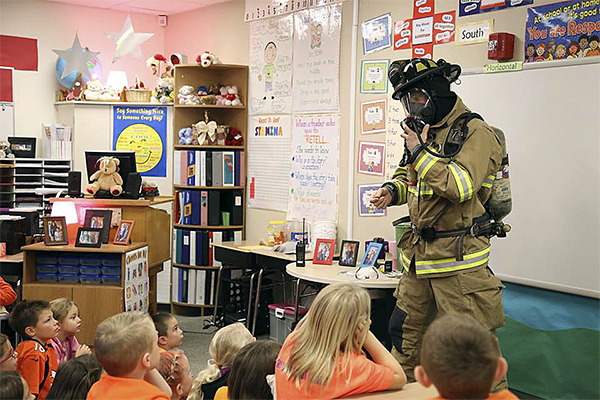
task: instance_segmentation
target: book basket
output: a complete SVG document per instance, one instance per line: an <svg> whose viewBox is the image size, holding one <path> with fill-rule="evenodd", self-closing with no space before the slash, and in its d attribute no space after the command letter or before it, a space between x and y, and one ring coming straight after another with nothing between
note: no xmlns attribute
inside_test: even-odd
<svg viewBox="0 0 600 400"><path fill-rule="evenodd" d="M143 89L125 89L125 100L128 102L150 102L151 94L151 90Z"/></svg>

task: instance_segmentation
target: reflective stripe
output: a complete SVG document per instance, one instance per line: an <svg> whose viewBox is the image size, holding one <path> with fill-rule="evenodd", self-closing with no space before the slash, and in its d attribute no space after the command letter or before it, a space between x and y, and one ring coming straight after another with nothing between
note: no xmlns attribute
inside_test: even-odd
<svg viewBox="0 0 600 400"><path fill-rule="evenodd" d="M475 253L465 255L463 261L457 261L456 258L450 258L428 261L416 261L416 271L417 275L427 275L439 273L450 272L477 267L488 262L489 260L490 247L488 247ZM410 261L402 251L400 251L400 261L405 270L410 269Z"/></svg>
<svg viewBox="0 0 600 400"><path fill-rule="evenodd" d="M491 188L495 179L495 175L491 174L493 175L488 175L484 180L482 184L482 187Z"/></svg>
<svg viewBox="0 0 600 400"><path fill-rule="evenodd" d="M419 183L420 187L418 186L408 186L408 192L412 194L417 197L419 196L432 195L434 194L433 189L429 186L425 184L421 183Z"/></svg>
<svg viewBox="0 0 600 400"><path fill-rule="evenodd" d="M470 199L473 195L473 191L472 182L469 175L467 171L466 171L457 164L453 162L449 162L448 166L453 175L459 190L459 202L463 202Z"/></svg>
<svg viewBox="0 0 600 400"><path fill-rule="evenodd" d="M424 151L424 154L420 158L420 159L414 166L415 170L419 173L421 178L424 178L429 170L436 162L441 158L435 157Z"/></svg>
<svg viewBox="0 0 600 400"><path fill-rule="evenodd" d="M395 205L400 205L406 203L407 197L407 184L402 181L396 180L391 182L397 189L398 201Z"/></svg>
<svg viewBox="0 0 600 400"><path fill-rule="evenodd" d="M403 175L407 175L408 171L407 167L398 167L391 178L395 180L398 179Z"/></svg>

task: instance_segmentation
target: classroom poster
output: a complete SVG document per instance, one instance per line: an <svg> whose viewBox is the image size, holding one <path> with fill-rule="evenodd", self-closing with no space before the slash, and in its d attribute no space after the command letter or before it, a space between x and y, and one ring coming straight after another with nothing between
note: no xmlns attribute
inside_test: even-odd
<svg viewBox="0 0 600 400"><path fill-rule="evenodd" d="M248 103L250 115L263 114L270 114L291 113L292 105L293 33L293 15L261 21L250 22L250 52L249 75L249 99Z"/></svg>
<svg viewBox="0 0 600 400"><path fill-rule="evenodd" d="M291 133L291 115L274 115L250 116L249 121L247 161L247 193L248 207L274 210L287 212L290 186Z"/></svg>
<svg viewBox="0 0 600 400"><path fill-rule="evenodd" d="M404 153L404 139L399 135L404 132L400 123L405 119L406 115L400 101L392 99L393 89L391 87L388 95L388 108L387 119L386 142L385 175L385 180L390 180L392 177L401 160Z"/></svg>
<svg viewBox="0 0 600 400"><path fill-rule="evenodd" d="M358 173L382 176L384 175L385 161L385 143L375 142L369 142L359 141Z"/></svg>
<svg viewBox="0 0 600 400"><path fill-rule="evenodd" d="M361 61L361 84L360 89L361 93L387 93L388 81L387 75L390 62L389 60L385 59L383 60L365 60Z"/></svg>
<svg viewBox="0 0 600 400"><path fill-rule="evenodd" d="M113 106L113 142L112 149L119 151L135 151L137 171L143 176L160 177L166 177L166 162L167 112L167 108L160 106L145 106L141 107L119 106Z"/></svg>
<svg viewBox="0 0 600 400"><path fill-rule="evenodd" d="M600 31L600 2L592 0L593 1L569 1L536 7L532 7L528 9L525 31L524 49L525 53L524 62L536 62L572 58L592 57L600 55L599 41Z"/></svg>
<svg viewBox="0 0 600 400"><path fill-rule="evenodd" d="M293 128L290 189L287 219L300 219L305 218L311 221L337 221L338 207L339 146L340 126L340 115L305 115L294 117Z"/></svg>
<svg viewBox="0 0 600 400"><path fill-rule="evenodd" d="M293 109L294 113L317 112L339 112L339 71L340 33L342 18L342 8L341 3L325 7L313 8L295 13L294 18L295 31L294 36Z"/></svg>
<svg viewBox="0 0 600 400"><path fill-rule="evenodd" d="M294 12L300 11L315 6L324 6L344 1L342 0L297 0L293 1L269 0L245 0L245 22L251 21L279 16Z"/></svg>
<svg viewBox="0 0 600 400"><path fill-rule="evenodd" d="M386 116L387 114L387 100L385 99L366 102L362 102L360 106L361 110L361 133L366 134L381 133L386 131L387 120Z"/></svg>
<svg viewBox="0 0 600 400"><path fill-rule="evenodd" d="M125 311L139 311L148 312L149 302L149 296L148 253L148 246L139 249L130 251L125 254L125 268L124 272L125 280L124 289Z"/></svg>
<svg viewBox="0 0 600 400"><path fill-rule="evenodd" d="M372 195L381 187L381 184L368 184L364 185L358 185L358 205L359 217L386 216L386 209L378 209L372 204L370 200Z"/></svg>
<svg viewBox="0 0 600 400"><path fill-rule="evenodd" d="M362 23L363 54L366 55L392 46L392 21L391 14L388 13L366 21Z"/></svg>
<svg viewBox="0 0 600 400"><path fill-rule="evenodd" d="M533 4L533 0L459 0L459 16L462 17L486 12L495 11L511 7L515 7Z"/></svg>

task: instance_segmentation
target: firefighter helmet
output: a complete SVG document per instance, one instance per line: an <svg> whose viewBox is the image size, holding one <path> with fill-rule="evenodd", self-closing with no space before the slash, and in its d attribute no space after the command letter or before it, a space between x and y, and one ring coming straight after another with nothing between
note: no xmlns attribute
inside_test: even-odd
<svg viewBox="0 0 600 400"><path fill-rule="evenodd" d="M393 99L399 100L403 93L414 86L416 82L426 78L435 76L435 75L444 77L449 84L457 80L461 72L461 67L455 64L451 64L442 59L436 62L432 60L423 58L413 58L415 59L398 60L393 62L389 68L388 77L394 88Z"/></svg>

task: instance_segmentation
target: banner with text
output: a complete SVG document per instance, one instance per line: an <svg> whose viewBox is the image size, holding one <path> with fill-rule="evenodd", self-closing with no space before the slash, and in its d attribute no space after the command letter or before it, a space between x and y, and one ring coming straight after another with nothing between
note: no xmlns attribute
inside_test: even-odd
<svg viewBox="0 0 600 400"><path fill-rule="evenodd" d="M330 220L337 221L338 207L339 146L340 115L306 115L304 116L295 116L293 123L292 154L291 161L291 185L289 199L288 219L298 219L305 218L312 221Z"/></svg>
<svg viewBox="0 0 600 400"><path fill-rule="evenodd" d="M459 0L459 15L460 17L477 14L485 12L495 11L511 7L517 7L532 4L534 0Z"/></svg>
<svg viewBox="0 0 600 400"><path fill-rule="evenodd" d="M388 104L386 140L385 180L390 180L392 177L404 153L404 140L400 135L403 131L401 124L406 115L400 101L392 99L393 88L390 88L388 95Z"/></svg>

